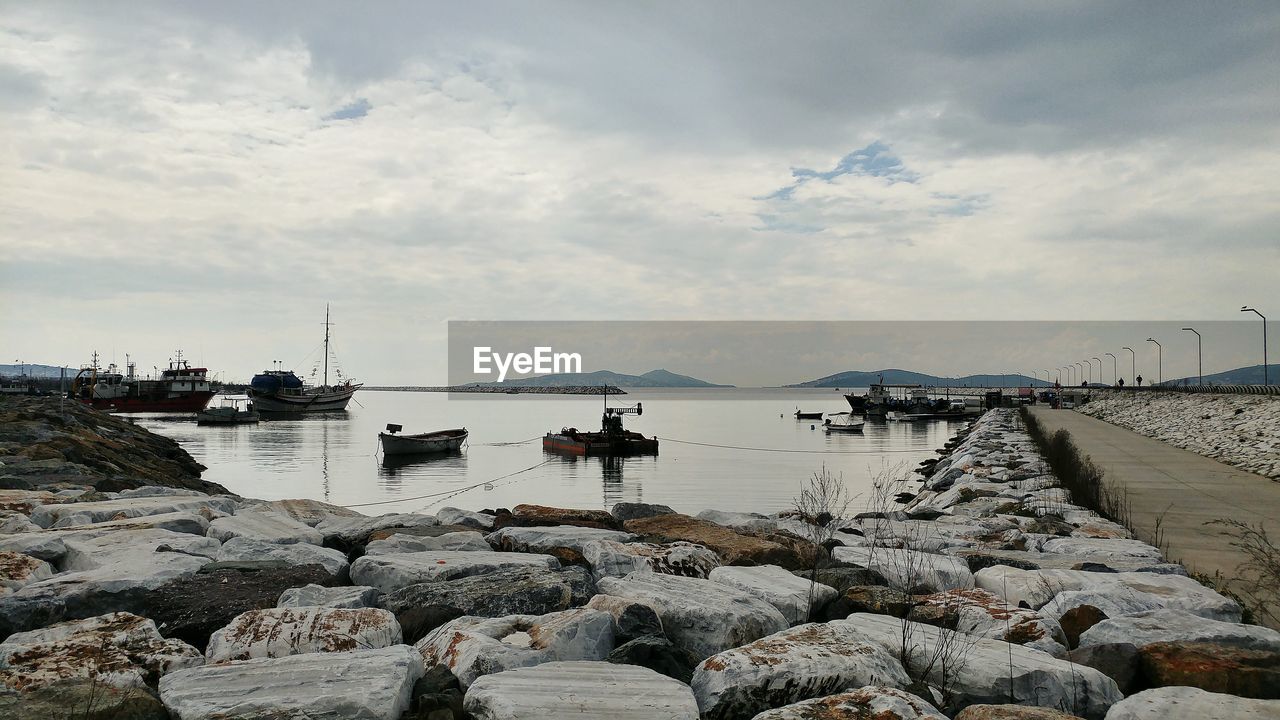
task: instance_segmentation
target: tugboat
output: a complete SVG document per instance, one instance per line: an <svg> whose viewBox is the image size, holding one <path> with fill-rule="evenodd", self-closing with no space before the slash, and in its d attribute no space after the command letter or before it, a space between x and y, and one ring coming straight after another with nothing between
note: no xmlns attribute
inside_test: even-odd
<svg viewBox="0 0 1280 720"><path fill-rule="evenodd" d="M606 388L606 404L602 419L602 429L598 432L586 432L567 427L558 432L548 432L543 439L543 451L551 453L584 456L625 456L658 454L658 440L646 438L641 434L623 429L623 416L633 414L640 417L643 411L642 404L638 402L634 407L607 407L607 392Z"/></svg>
<svg viewBox="0 0 1280 720"><path fill-rule="evenodd" d="M324 350L324 372L322 385L308 387L293 371L281 369L266 370L252 378L248 392L258 411L265 414L294 414L345 411L347 405L354 394L362 385L349 379L342 385L329 385L330 326L328 305L326 307Z"/></svg>
<svg viewBox="0 0 1280 720"><path fill-rule="evenodd" d="M82 368L73 379L69 397L98 409L119 412L200 412L215 394L207 377L207 368L192 368L182 357L182 352L178 351L175 360L170 361L168 369L161 371L159 378L141 378L136 375L136 363L126 360L126 373L120 373L114 363L103 370L98 367L98 354L94 352L91 364Z"/></svg>

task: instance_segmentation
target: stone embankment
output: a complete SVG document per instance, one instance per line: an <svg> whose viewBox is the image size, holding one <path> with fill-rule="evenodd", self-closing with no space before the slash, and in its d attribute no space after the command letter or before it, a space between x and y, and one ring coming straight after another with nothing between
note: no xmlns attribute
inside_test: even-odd
<svg viewBox="0 0 1280 720"><path fill-rule="evenodd" d="M1280 633L1241 624L1236 602L1199 584L1121 527L1069 502L1010 410L986 414L931 468L922 490L909 477L880 490L872 511L846 517L707 511L694 518L660 505L618 503L609 512L526 505L490 513L457 509L370 517L310 500L266 502L180 488L145 487L103 492L88 481L77 488L4 490L0 559L0 718L157 718L319 717L400 720L600 718L659 719L1051 718L1280 717L1275 674L1280 666ZM903 508L892 500L899 491L916 496Z"/></svg>
<svg viewBox="0 0 1280 720"><path fill-rule="evenodd" d="M1090 402L1076 407L1080 412L1193 452L1280 482L1280 396L1270 395L1196 393L1095 391Z"/></svg>

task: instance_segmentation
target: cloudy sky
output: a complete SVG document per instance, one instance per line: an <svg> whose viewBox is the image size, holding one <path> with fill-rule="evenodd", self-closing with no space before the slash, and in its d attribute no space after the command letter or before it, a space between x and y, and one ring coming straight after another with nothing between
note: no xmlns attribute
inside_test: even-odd
<svg viewBox="0 0 1280 720"><path fill-rule="evenodd" d="M1280 317L1280 3L1076 2L949 3L276 3L1 3L0 20L0 362L84 363L90 352L161 366L176 348L230 378L245 378L277 358L298 365L319 342L325 302L333 304L337 350L348 374L377 383L444 380L447 320L831 320L1237 320L1243 303ZM903 357L895 366L948 370Z"/></svg>

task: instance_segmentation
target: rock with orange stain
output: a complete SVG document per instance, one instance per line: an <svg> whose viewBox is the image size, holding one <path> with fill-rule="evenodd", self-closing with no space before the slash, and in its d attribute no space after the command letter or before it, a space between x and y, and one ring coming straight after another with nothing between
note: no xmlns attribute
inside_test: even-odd
<svg viewBox="0 0 1280 720"><path fill-rule="evenodd" d="M609 613L585 607L539 616L515 615L498 618L461 617L442 626L415 644L427 667L444 664L458 679L465 689L483 675L555 661L604 660L614 647L614 621Z"/></svg>
<svg viewBox="0 0 1280 720"><path fill-rule="evenodd" d="M703 720L722 720L743 717L803 700L822 697L852 687L883 685L899 688L907 686L911 681L901 664L882 646L865 638L851 625L830 624L806 624L764 637L743 646L721 652L706 659L695 670L691 685Z"/></svg>
<svg viewBox="0 0 1280 720"><path fill-rule="evenodd" d="M752 720L862 720L867 717L876 720L945 720L945 716L926 700L900 689L882 686L867 686L837 694L805 701L766 711L755 716Z"/></svg>
<svg viewBox="0 0 1280 720"><path fill-rule="evenodd" d="M212 633L205 655L207 662L213 663L260 658L275 658L315 652L339 653L361 649L382 648L403 643L401 629L394 615L386 610L371 608L336 608L304 607L300 608L275 608L249 611L238 616L225 627Z"/></svg>

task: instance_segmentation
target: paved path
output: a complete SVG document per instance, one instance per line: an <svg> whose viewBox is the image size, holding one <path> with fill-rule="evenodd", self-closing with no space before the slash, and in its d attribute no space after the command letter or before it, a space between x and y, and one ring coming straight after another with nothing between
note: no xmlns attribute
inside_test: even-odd
<svg viewBox="0 0 1280 720"><path fill-rule="evenodd" d="M1280 483L1236 468L1071 410L1057 410L1037 405L1030 410L1049 434L1065 428L1078 448L1105 472L1105 481L1117 483L1126 488L1132 505L1132 527L1149 543L1159 515L1164 513L1161 529L1168 556L1198 573L1235 577L1238 566L1248 559L1242 552L1230 546L1230 539L1220 534L1220 528L1204 525L1209 521L1224 518L1255 524L1263 522L1280 543Z"/></svg>

